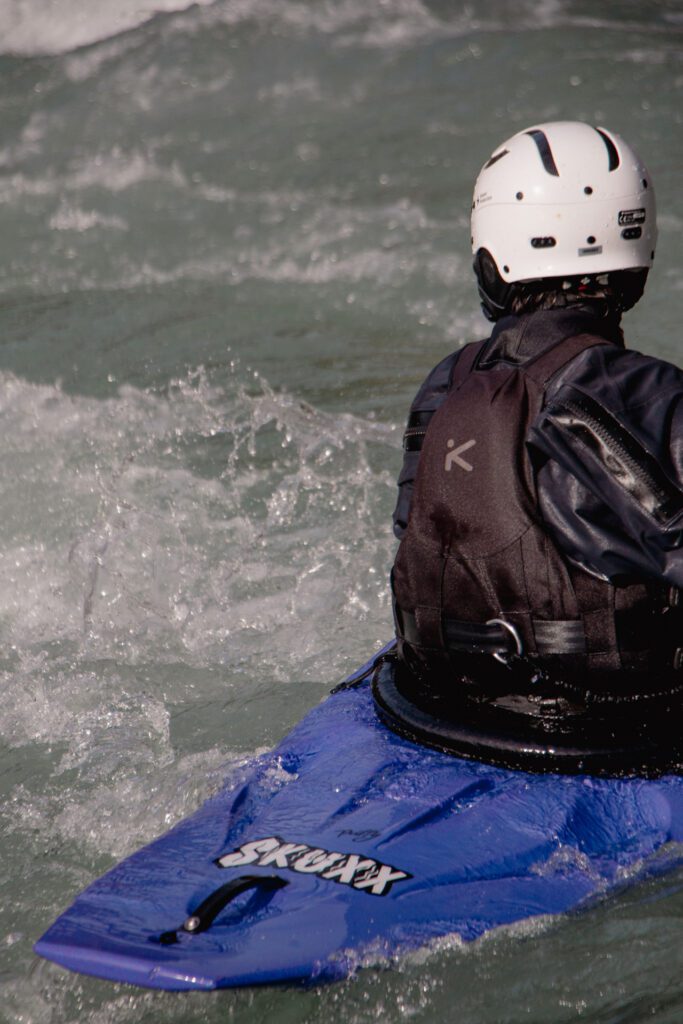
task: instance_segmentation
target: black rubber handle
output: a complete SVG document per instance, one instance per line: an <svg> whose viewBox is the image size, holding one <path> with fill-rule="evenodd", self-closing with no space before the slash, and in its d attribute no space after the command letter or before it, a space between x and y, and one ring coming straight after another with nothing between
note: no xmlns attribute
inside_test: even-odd
<svg viewBox="0 0 683 1024"><path fill-rule="evenodd" d="M275 875L260 876L244 875L225 883L208 896L188 917L180 928L168 931L159 936L158 941L166 945L178 942L178 933L182 931L193 935L206 930L211 926L218 915L231 901L244 892L253 889L259 889L265 892L273 892L287 885L287 881Z"/></svg>

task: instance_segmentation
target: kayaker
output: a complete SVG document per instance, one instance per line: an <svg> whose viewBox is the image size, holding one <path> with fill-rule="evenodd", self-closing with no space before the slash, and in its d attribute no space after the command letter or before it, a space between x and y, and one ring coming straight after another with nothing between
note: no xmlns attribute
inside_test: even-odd
<svg viewBox="0 0 683 1024"><path fill-rule="evenodd" d="M397 638L405 692L443 708L466 692L476 700L487 694L516 694L523 701L585 710L585 706L668 701L683 689L683 636L679 589L683 584L683 372L670 363L625 348L620 316L640 299L654 258L657 232L653 179L634 150L614 132L577 122L551 122L522 130L499 146L484 165L475 183L471 222L474 268L484 313L495 325L489 340L468 345L445 358L427 377L412 404L404 439L405 454L393 524L400 543L392 574Z"/></svg>

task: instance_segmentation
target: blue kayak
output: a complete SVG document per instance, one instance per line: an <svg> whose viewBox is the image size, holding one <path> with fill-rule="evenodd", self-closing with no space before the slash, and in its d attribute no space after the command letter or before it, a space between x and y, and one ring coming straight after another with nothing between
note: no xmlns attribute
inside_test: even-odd
<svg viewBox="0 0 683 1024"><path fill-rule="evenodd" d="M365 666L302 720L274 751L258 759L192 816L114 868L82 893L35 945L36 953L70 969L110 980L166 990L208 989L259 984L330 981L346 976L365 963L374 963L451 935L470 941L493 929L533 917L566 913L637 877L673 866L683 858L683 778L671 774L649 779L530 773L488 765L418 744L389 729L378 716Z"/></svg>

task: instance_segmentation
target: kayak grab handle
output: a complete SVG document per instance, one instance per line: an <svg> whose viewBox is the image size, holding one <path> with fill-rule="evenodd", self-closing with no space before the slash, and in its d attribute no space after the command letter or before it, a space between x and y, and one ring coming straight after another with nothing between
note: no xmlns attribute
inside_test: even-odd
<svg viewBox="0 0 683 1024"><path fill-rule="evenodd" d="M193 935L208 929L222 910L239 895L251 889L258 889L264 892L273 892L287 885L287 881L275 875L260 876L244 875L222 885L212 893L190 914L179 928L162 933L156 940L162 944L167 945L178 943L180 931Z"/></svg>

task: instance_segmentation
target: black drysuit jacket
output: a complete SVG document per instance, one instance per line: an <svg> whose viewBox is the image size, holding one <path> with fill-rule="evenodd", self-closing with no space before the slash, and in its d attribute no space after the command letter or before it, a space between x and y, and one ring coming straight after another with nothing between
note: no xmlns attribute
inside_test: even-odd
<svg viewBox="0 0 683 1024"><path fill-rule="evenodd" d="M618 320L601 315L590 305L507 317L497 322L482 358L487 363L519 363L564 339L580 334L595 334L611 343L584 350L558 373L546 390L546 402L528 431L527 446L536 481L538 509L552 539L567 558L596 576L616 584L636 579L657 581L683 588L683 371L668 362L625 348ZM426 422L446 398L458 351L440 362L424 381L411 407L411 422ZM408 522L412 490L421 453L406 448L393 524L397 537L401 538ZM584 411L578 429L565 429L566 409L579 407Z"/></svg>

